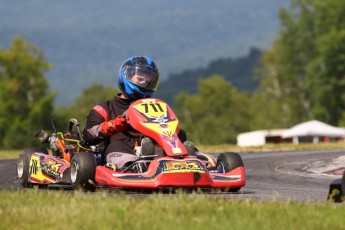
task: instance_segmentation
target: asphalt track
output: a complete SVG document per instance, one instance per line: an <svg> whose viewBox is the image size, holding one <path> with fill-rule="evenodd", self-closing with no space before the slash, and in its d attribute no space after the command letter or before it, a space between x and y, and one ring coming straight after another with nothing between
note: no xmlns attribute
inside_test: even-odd
<svg viewBox="0 0 345 230"><path fill-rule="evenodd" d="M260 153L246 153L242 155L246 170L247 178L247 183L242 192L244 197L260 199L281 200L292 200L313 202L326 201L330 183L335 179L341 178L345 167L345 163L344 159L345 153L345 149L339 149L337 150L280 152Z"/></svg>
<svg viewBox="0 0 345 230"><path fill-rule="evenodd" d="M314 202L321 202L326 201L328 193L329 185L334 179L340 178L345 168L345 149L337 149L335 150L303 151L279 152L241 153L246 171L246 177L247 181L246 186L236 193L216 193L216 195L224 196L230 199L247 199L247 198L259 200L284 200ZM0 189L20 189L16 176L16 160L0 160Z"/></svg>

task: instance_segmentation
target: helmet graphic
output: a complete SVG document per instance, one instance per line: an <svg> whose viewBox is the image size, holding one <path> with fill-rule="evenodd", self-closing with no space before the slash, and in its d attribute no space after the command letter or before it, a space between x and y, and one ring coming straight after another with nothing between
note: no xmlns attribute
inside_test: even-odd
<svg viewBox="0 0 345 230"><path fill-rule="evenodd" d="M123 63L119 70L118 85L119 89L130 97L136 99L152 97L157 88L159 81L159 77L160 79L158 68L156 64L150 58L143 56L136 56L130 58Z"/></svg>

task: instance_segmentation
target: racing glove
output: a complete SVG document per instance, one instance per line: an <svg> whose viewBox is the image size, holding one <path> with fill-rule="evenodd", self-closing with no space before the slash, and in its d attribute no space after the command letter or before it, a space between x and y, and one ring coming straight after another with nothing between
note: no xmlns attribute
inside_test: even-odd
<svg viewBox="0 0 345 230"><path fill-rule="evenodd" d="M120 116L119 116L115 118L115 119L103 122L102 124L101 122L100 128L102 132L109 136L118 132L122 132L126 130L127 128L127 123L125 118Z"/></svg>

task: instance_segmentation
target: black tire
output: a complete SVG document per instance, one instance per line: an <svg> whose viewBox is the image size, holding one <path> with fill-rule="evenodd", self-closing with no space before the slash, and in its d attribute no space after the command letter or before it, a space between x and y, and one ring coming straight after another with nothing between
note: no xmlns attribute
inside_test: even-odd
<svg viewBox="0 0 345 230"><path fill-rule="evenodd" d="M82 189L86 191L94 191L95 189L95 177L96 167L97 165L95 157L93 153L87 152L82 152L77 154L76 154L72 157L70 169L71 180L71 184L73 189Z"/></svg>
<svg viewBox="0 0 345 230"><path fill-rule="evenodd" d="M338 203L343 202L344 196L344 175L343 176L343 177L339 179L333 180L329 187L329 191L328 194L327 199L329 202L333 202Z"/></svg>
<svg viewBox="0 0 345 230"><path fill-rule="evenodd" d="M64 172L63 173L62 182L66 184L71 184L71 172L70 174L71 168L66 168Z"/></svg>
<svg viewBox="0 0 345 230"><path fill-rule="evenodd" d="M32 188L33 186L33 184L28 181L30 173L31 173L30 164L31 155L36 152L44 153L44 154L48 155L48 153L47 149L39 147L34 147L30 148L27 148L23 149L19 156L17 163L17 176L23 188Z"/></svg>
<svg viewBox="0 0 345 230"><path fill-rule="evenodd" d="M221 172L225 173L229 172L238 167L244 166L241 156L237 153L231 152L225 152L227 153L222 153L218 156L217 160L216 167L217 172ZM231 192L236 192L240 190L241 188L242 187L238 188L232 188L227 190Z"/></svg>

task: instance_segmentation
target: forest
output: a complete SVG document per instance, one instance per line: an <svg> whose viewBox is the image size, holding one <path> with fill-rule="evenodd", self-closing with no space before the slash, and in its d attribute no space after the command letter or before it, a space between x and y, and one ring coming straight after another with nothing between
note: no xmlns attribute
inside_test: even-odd
<svg viewBox="0 0 345 230"><path fill-rule="evenodd" d="M190 140L198 144L212 145L230 143L235 143L237 134L251 130L277 128L285 128L306 120L315 119L337 126L345 126L345 18L345 2L341 0L324 1L320 0L294 0L290 7L280 9L279 14L281 27L271 48L263 51L252 49L247 58L226 60L222 59L210 63L206 69L188 70L180 75L171 76L177 85L173 87L171 104ZM49 91L49 87L45 74L52 66L45 58L42 50L20 37L15 37L8 49L0 49L0 142L1 149L19 148L39 143L34 138L35 133L41 129L52 130L51 120L55 120L58 128L65 129L69 118L75 117L83 124L90 108L95 104L114 96L116 89L96 84L84 89L71 106L55 106L53 102L56 94ZM197 87L190 90L180 91L177 79L181 79L184 83ZM232 68L243 64L245 71L232 70ZM244 85L237 81L247 79ZM186 82L187 75L190 82Z"/></svg>

